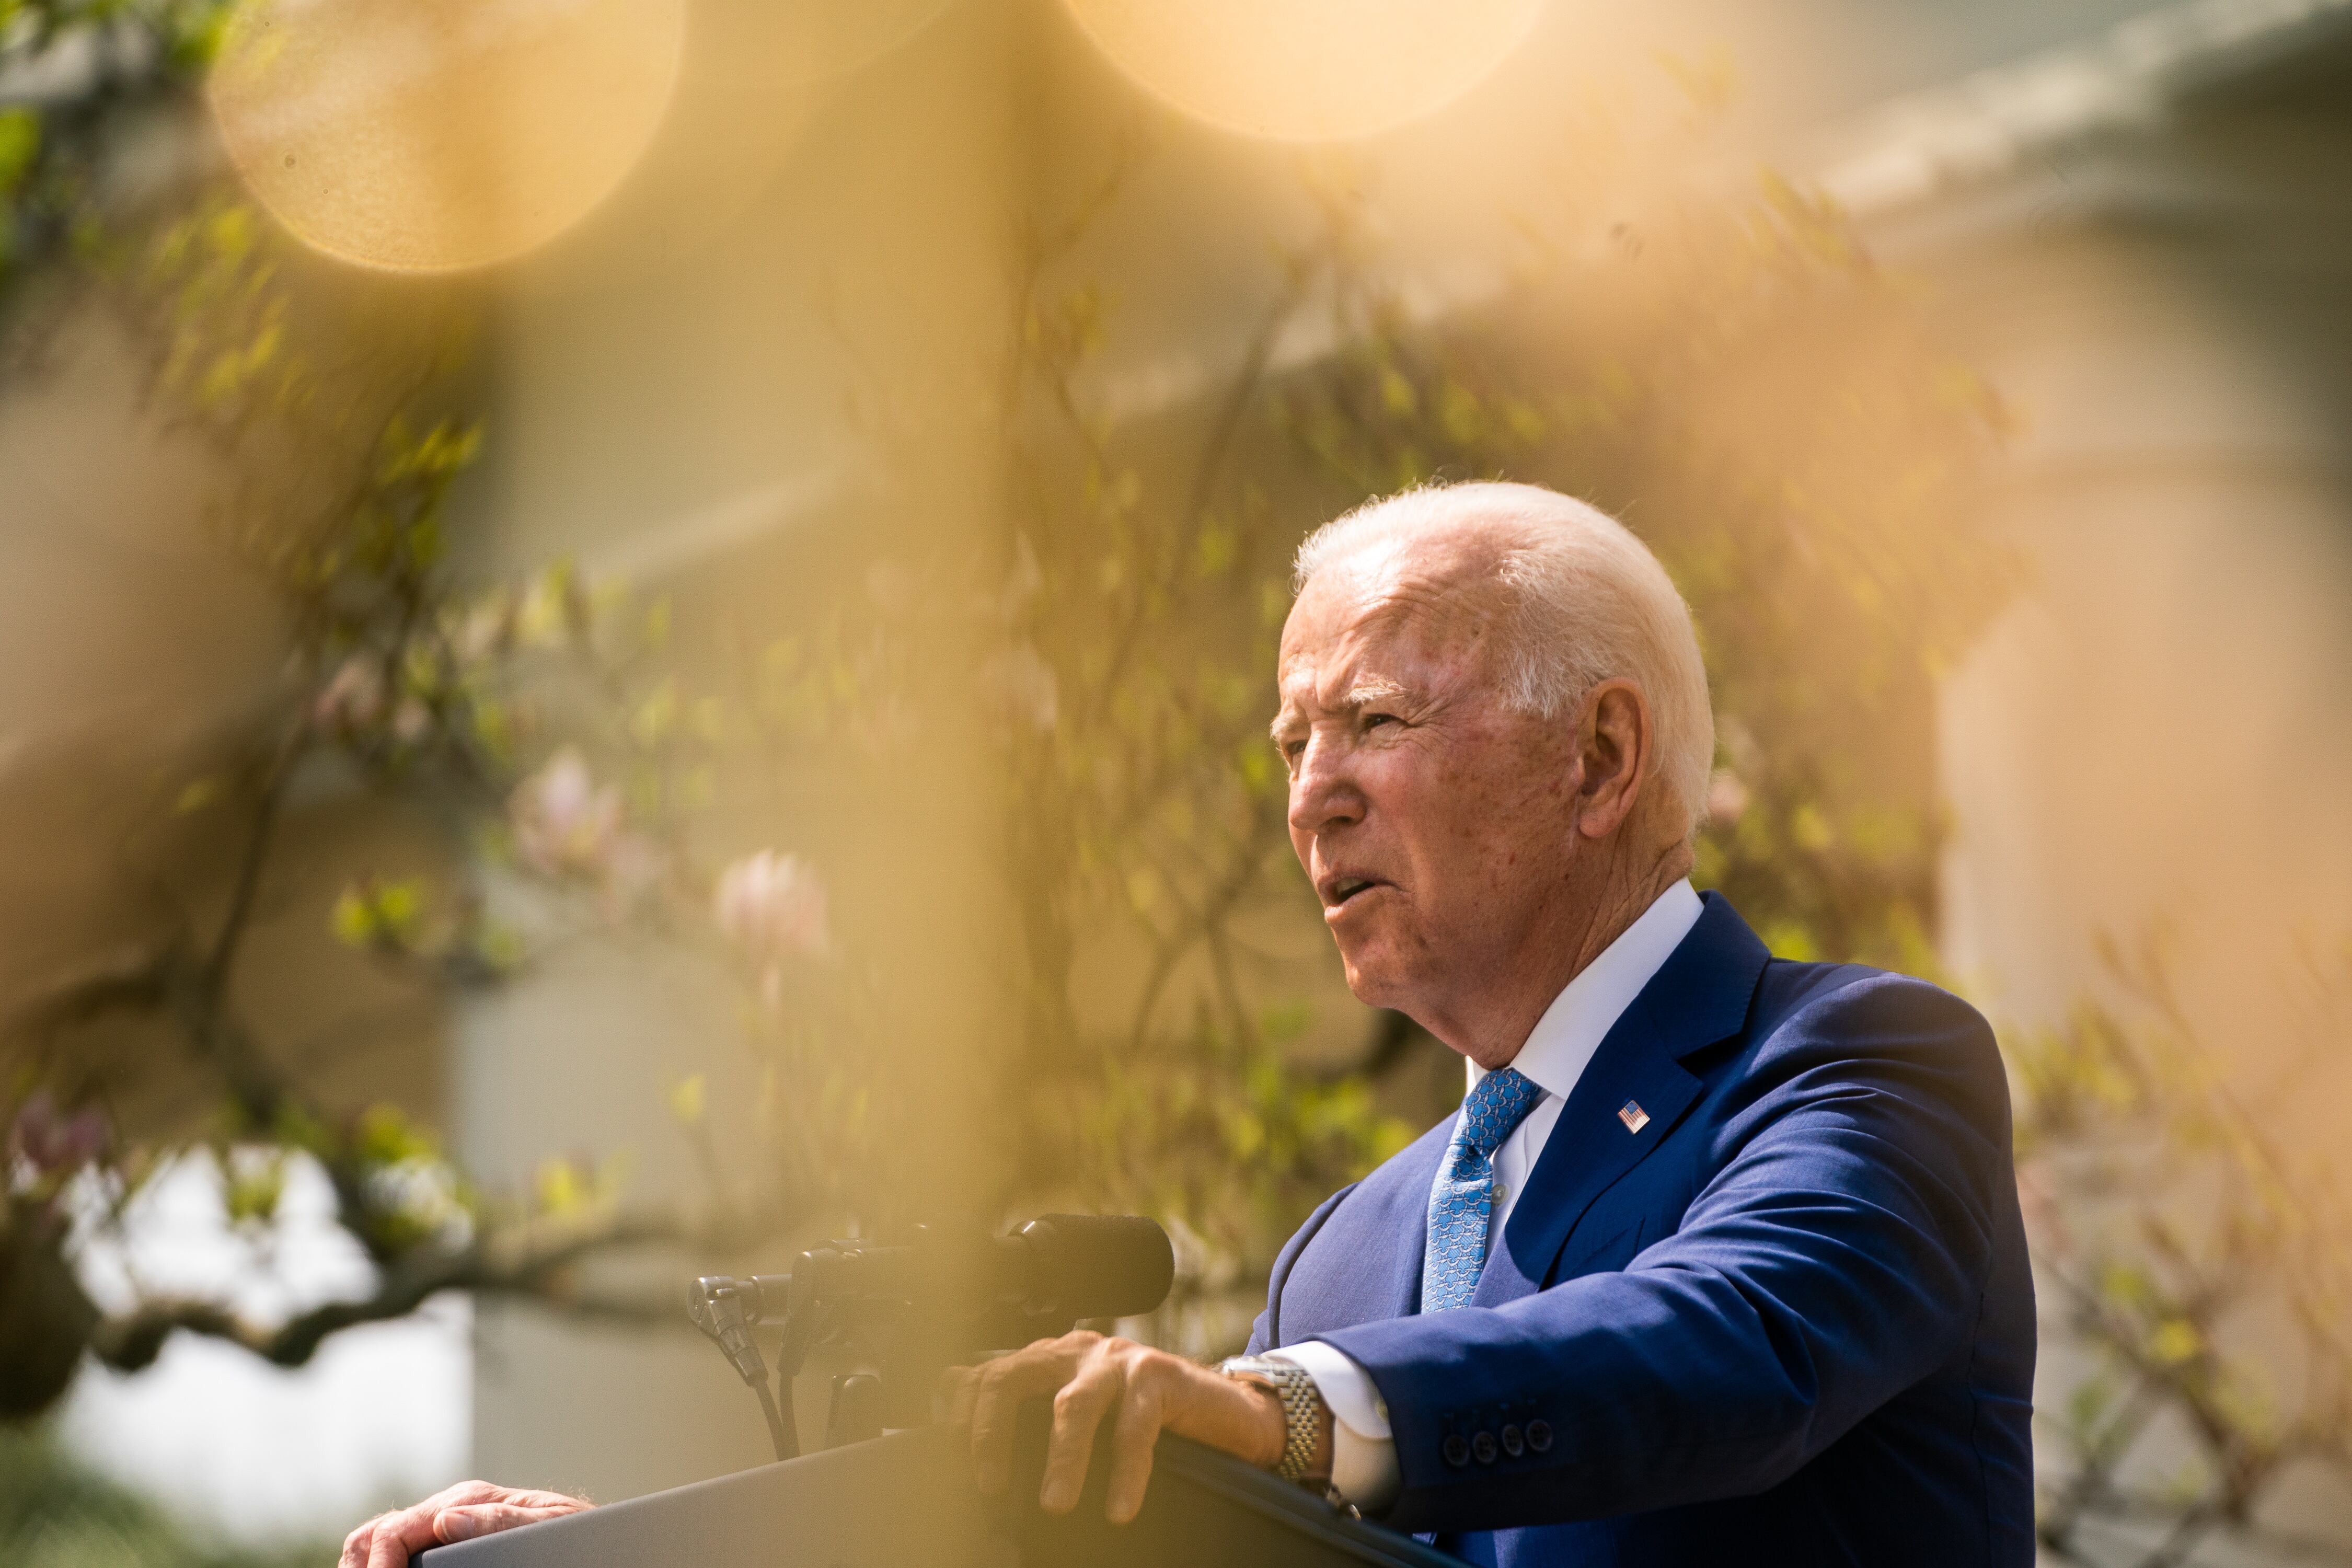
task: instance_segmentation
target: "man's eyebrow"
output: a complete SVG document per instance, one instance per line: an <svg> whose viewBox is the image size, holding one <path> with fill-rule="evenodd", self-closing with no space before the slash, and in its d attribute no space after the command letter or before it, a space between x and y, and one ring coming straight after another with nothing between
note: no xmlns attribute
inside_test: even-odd
<svg viewBox="0 0 2352 1568"><path fill-rule="evenodd" d="M1334 710L1341 713L1355 712L1374 705L1391 703L1412 696L1411 689L1397 681L1379 677L1367 677L1358 679L1334 706ZM1303 717L1297 705L1286 700L1269 726L1269 736L1278 745L1286 731L1300 724Z"/></svg>
<svg viewBox="0 0 2352 1568"><path fill-rule="evenodd" d="M1375 704L1392 703L1399 700L1410 697L1410 690L1401 683L1380 677L1368 677L1360 679L1349 689L1342 701L1342 707L1350 710L1358 710Z"/></svg>

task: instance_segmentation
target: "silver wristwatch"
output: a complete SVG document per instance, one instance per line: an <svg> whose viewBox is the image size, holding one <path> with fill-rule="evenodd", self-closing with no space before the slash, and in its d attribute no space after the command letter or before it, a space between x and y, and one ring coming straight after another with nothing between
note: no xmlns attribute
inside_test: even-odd
<svg viewBox="0 0 2352 1568"><path fill-rule="evenodd" d="M1303 1480L1314 1459L1326 1407L1311 1375L1304 1368L1291 1363L1255 1356L1241 1356L1224 1360L1217 1369L1226 1376L1267 1386L1279 1396L1285 1417L1285 1446L1273 1469L1279 1478L1295 1483Z"/></svg>

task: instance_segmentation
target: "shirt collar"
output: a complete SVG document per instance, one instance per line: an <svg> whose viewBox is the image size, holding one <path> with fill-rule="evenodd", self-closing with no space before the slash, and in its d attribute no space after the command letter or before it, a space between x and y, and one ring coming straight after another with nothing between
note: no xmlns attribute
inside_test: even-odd
<svg viewBox="0 0 2352 1568"><path fill-rule="evenodd" d="M1566 1099L1607 1034L1696 925L1706 906L1686 879L1671 886L1597 957L1568 983L1536 1025L1510 1065L1551 1096ZM1475 1061L1467 1061L1468 1086L1474 1089L1487 1072Z"/></svg>

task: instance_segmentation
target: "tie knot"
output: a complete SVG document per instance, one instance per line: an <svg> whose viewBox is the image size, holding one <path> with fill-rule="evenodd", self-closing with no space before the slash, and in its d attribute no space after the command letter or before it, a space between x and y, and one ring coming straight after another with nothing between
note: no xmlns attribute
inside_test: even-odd
<svg viewBox="0 0 2352 1568"><path fill-rule="evenodd" d="M1475 1147L1481 1156L1491 1158L1495 1151L1508 1138L1543 1096L1544 1090L1532 1080L1507 1067L1488 1073L1472 1089L1464 1104L1455 1138Z"/></svg>

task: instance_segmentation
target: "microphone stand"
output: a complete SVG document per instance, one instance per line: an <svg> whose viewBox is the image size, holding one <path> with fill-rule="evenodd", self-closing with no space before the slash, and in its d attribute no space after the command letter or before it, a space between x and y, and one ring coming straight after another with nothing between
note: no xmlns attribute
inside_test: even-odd
<svg viewBox="0 0 2352 1568"><path fill-rule="evenodd" d="M779 1461L801 1456L792 1390L814 1344L850 1333L872 1345L878 1371L842 1373L835 1378L824 1436L828 1448L880 1436L885 1427L925 1425L939 1375L958 1360L1066 1331L1076 1320L1056 1301L994 1301L960 1313L946 1306L982 1276L983 1238L950 1238L918 1226L910 1246L884 1247L860 1240L839 1240L798 1254L788 1275L698 1277L686 1292L688 1315L758 1395ZM773 1390L753 1329L761 1322L781 1323Z"/></svg>
<svg viewBox="0 0 2352 1568"><path fill-rule="evenodd" d="M800 1457L792 1396L792 1373L780 1371L779 1386L772 1394L768 1387L768 1369L752 1331L745 1303L747 1293L756 1301L756 1289L746 1290L746 1283L726 1276L700 1277L689 1285L688 1298L688 1315L697 1327L715 1342L759 1399L776 1458L780 1462Z"/></svg>

